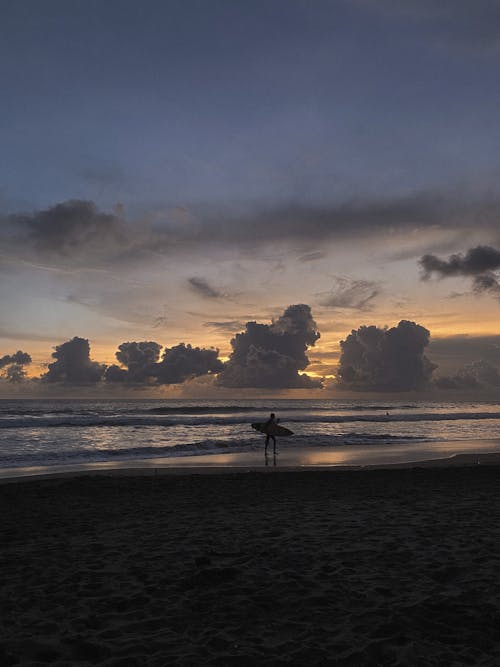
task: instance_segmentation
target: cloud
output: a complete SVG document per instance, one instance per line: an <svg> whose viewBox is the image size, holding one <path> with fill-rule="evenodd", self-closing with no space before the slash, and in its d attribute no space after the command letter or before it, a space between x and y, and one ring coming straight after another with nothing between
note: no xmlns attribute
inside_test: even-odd
<svg viewBox="0 0 500 667"><path fill-rule="evenodd" d="M356 280L340 277L334 277L334 286L331 292L322 293L320 303L323 306L333 308L343 308L361 310L365 311L371 308L371 303L380 293L380 288L378 283L372 281L362 280Z"/></svg>
<svg viewBox="0 0 500 667"><path fill-rule="evenodd" d="M115 355L120 365L114 364L107 366L91 360L89 340L78 337L56 346L52 354L53 362L48 365L48 371L39 378L44 383L61 383L78 386L95 385L103 381L109 385L118 384L139 387L150 387L171 384L179 384L197 377L219 373L223 368L223 364L218 357L219 351L214 348L201 348L182 343L170 348L164 348L160 359L162 347L159 343L153 341L127 342L120 344ZM19 351L12 355L6 355L0 358L0 370L5 368L3 378L14 382L23 379L25 374L22 367L31 362L31 357L26 353Z"/></svg>
<svg viewBox="0 0 500 667"><path fill-rule="evenodd" d="M171 348L166 348L163 353L161 362L157 364L156 373L157 380L161 384L176 384L181 383L188 379L208 374L218 373L222 370L223 366L222 362L218 359L218 350L195 347L182 343Z"/></svg>
<svg viewBox="0 0 500 667"><path fill-rule="evenodd" d="M0 358L0 370L2 370L2 378L10 383L16 383L21 382L26 378L26 373L24 366L29 365L32 361L31 356L27 353L20 350L11 355L5 355Z"/></svg>
<svg viewBox="0 0 500 667"><path fill-rule="evenodd" d="M479 246L470 249L464 254L456 254L452 255L446 260L442 260L431 254L425 255L420 259L420 263L424 272L424 277L427 278L436 273L442 277L462 275L476 275L500 268L500 251L490 246Z"/></svg>
<svg viewBox="0 0 500 667"><path fill-rule="evenodd" d="M419 191L407 194L373 198L353 198L321 205L307 205L297 202L265 208L252 206L247 208L198 211L199 224L193 237L199 243L209 244L215 242L229 244L242 243L252 246L274 243L302 243L309 248L314 243L346 239L371 239L381 241L398 233L413 232L430 228L452 230L468 228L472 225L477 229L497 230L500 211L500 198L489 195L467 195L453 191Z"/></svg>
<svg viewBox="0 0 500 667"><path fill-rule="evenodd" d="M0 369L1 369L8 365L13 364L25 365L30 364L32 360L29 354L19 350L11 355L5 355L0 358Z"/></svg>
<svg viewBox="0 0 500 667"><path fill-rule="evenodd" d="M46 209L27 214L10 216L9 221L20 233L20 241L32 248L41 255L56 255L67 257L79 255L88 250L99 251L105 249L109 252L112 248L118 246L123 247L127 242L127 234L123 223L120 218L113 214L99 212L96 206L93 202L81 200L69 200Z"/></svg>
<svg viewBox="0 0 500 667"><path fill-rule="evenodd" d="M219 298L224 295L219 291L212 287L205 279L197 277L192 277L188 279L188 282L193 289L194 289L196 293L204 297L211 298Z"/></svg>
<svg viewBox="0 0 500 667"><path fill-rule="evenodd" d="M473 286L474 291L478 293L485 292L489 292L496 296L500 297L500 281L498 277L492 273L488 273L474 277Z"/></svg>
<svg viewBox="0 0 500 667"><path fill-rule="evenodd" d="M347 338L340 343L341 353L337 373L339 384L342 388L359 391L406 391L424 389L429 383L433 372L436 367L423 353L429 342L430 334L428 330L413 322L403 320L395 327L383 329L375 326L364 326L352 331Z"/></svg>
<svg viewBox="0 0 500 667"><path fill-rule="evenodd" d="M90 359L90 346L88 340L78 337L74 338L60 345L56 346L51 356L56 360L49 364L47 373L41 376L42 382L53 383L59 382L74 385L90 385L99 383L103 376L106 366Z"/></svg>
<svg viewBox="0 0 500 667"><path fill-rule="evenodd" d="M432 254L424 255L419 261L422 271L422 279L427 280L435 274L441 278L459 276L472 277L474 291L478 293L489 292L500 296L500 276L494 272L500 270L500 251L490 246L478 246L468 250L465 254L454 254L444 260Z"/></svg>
<svg viewBox="0 0 500 667"><path fill-rule="evenodd" d="M436 377L435 384L439 389L467 389L490 388L500 387L500 374L497 367L484 360L479 360L466 365L453 375Z"/></svg>
<svg viewBox="0 0 500 667"><path fill-rule="evenodd" d="M203 326L209 328L216 330L220 330L226 332L237 332L241 330L245 325L244 323L238 320L229 320L227 321L211 321L205 322Z"/></svg>
<svg viewBox="0 0 500 667"><path fill-rule="evenodd" d="M116 365L112 365L107 368L105 374L105 378L106 382L119 383L145 384L154 382L155 376L155 369L160 355L161 347L158 343L151 341L143 341L139 342L125 342L120 345L115 355L118 361L126 367L126 370Z"/></svg>
<svg viewBox="0 0 500 667"><path fill-rule="evenodd" d="M308 366L309 360L306 354L307 348L314 345L320 336L308 305L299 304L289 306L280 318L270 324L247 323L244 332L237 334L231 341L233 351L218 378L218 385L226 387L283 388L313 388L322 386L320 381L299 372Z"/></svg>
<svg viewBox="0 0 500 667"><path fill-rule="evenodd" d="M165 348L160 362L161 345L150 340L140 342L129 342L121 344L116 355L118 360L125 368L115 365L110 366L106 371L105 380L110 383L125 383L135 385L153 385L178 384L195 377L219 372L223 367L222 363L218 358L218 350L211 348L201 348L181 343L171 348Z"/></svg>
<svg viewBox="0 0 500 667"><path fill-rule="evenodd" d="M152 326L153 328L158 329L166 327L168 323L168 319L167 317L163 315L159 315L153 319Z"/></svg>
<svg viewBox="0 0 500 667"><path fill-rule="evenodd" d="M9 256L19 261L43 264L46 270L87 268L120 266L132 263L151 264L152 259L171 254L189 253L200 248L223 252L225 248L237 248L243 251L263 246L293 244L301 262L314 261L322 258L326 249L314 250L320 244L349 239L380 242L399 233L428 229L459 230L465 227L497 233L500 210L500 199L492 195L466 196L453 191L435 192L422 191L390 197L348 199L314 206L296 202L269 207L242 205L237 207L197 205L185 210L190 222L181 224L170 210L133 220L126 220L118 208L111 213L100 211L93 201L67 200L45 209L29 213L4 216L1 220L0 237ZM203 278L192 276L188 284L202 296L215 298L225 295Z"/></svg>

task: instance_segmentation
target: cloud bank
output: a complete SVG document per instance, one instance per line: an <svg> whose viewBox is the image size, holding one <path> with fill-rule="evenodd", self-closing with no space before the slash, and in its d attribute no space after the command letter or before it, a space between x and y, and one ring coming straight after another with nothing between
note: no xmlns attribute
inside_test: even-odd
<svg viewBox="0 0 500 667"><path fill-rule="evenodd" d="M309 306L304 304L290 305L280 318L270 324L247 323L244 332L237 334L231 341L233 351L218 378L218 384L223 387L280 389L285 388L317 388L321 386L321 381L300 372L306 369L309 363L306 353L308 347L313 346L320 337Z"/></svg>
<svg viewBox="0 0 500 667"><path fill-rule="evenodd" d="M152 257L190 252L198 249L233 247L248 249L285 241L304 253L302 261L321 258L321 251L311 250L311 244L327 243L345 239L382 241L386 237L409 230L440 229L455 230L470 226L496 233L500 207L499 198L482 196L465 198L453 192L421 192L375 198L355 198L310 206L299 202L269 206L245 205L221 207L197 205L191 206L188 222L181 224L171 215L171 209L132 220L126 220L122 211L103 212L92 201L72 199L58 203L48 208L27 213L6 215L1 218L0 237L10 258L48 262L53 266L109 267L114 265L134 262L150 264ZM188 278L190 286L203 297L221 297L220 291L201 277Z"/></svg>
<svg viewBox="0 0 500 667"><path fill-rule="evenodd" d="M201 348L181 343L170 348L165 348L160 362L161 345L150 340L140 342L127 342L120 345L116 355L117 359L124 367L112 365L107 368L105 375L106 383L119 383L140 386L146 386L178 384L195 377L219 372L222 368L222 363L218 357L218 350L211 348Z"/></svg>
<svg viewBox="0 0 500 667"><path fill-rule="evenodd" d="M179 384L197 379L213 386L232 388L291 389L298 388L314 389L322 386L322 380L303 372L310 364L307 353L320 337L309 305L290 305L280 317L269 324L259 324L252 320L231 341L233 350L226 364L219 359L217 349L196 347L183 343L166 348L154 341L125 342L119 345L116 355L117 363L107 366L91 359L89 340L76 337L55 347L47 372L39 378L31 378L32 384L73 387L110 387L150 388ZM430 338L429 330L414 322L403 320L396 327L361 326L340 342L341 351L339 365L334 369L316 359L312 366L318 374L336 373L338 388L353 391L395 392L436 388L470 390L499 389L500 336L475 337L459 336L434 340L432 346L432 357L438 360L445 373L434 379L433 373L437 366L425 356ZM20 351L0 357L0 378L3 382L14 383L26 380L26 368L31 362L30 354Z"/></svg>
<svg viewBox="0 0 500 667"><path fill-rule="evenodd" d="M309 360L306 354L308 347L313 346L320 336L308 304L290 305L279 318L270 324L247 323L244 332L238 333L231 341L233 351L228 362L224 364L218 357L219 351L213 348L202 348L183 343L164 349L160 359L162 346L155 341L125 342L120 344L115 355L119 364L105 365L91 359L89 340L77 336L55 347L47 372L40 377L41 383L83 386L102 384L141 387L148 387L179 384L191 379L211 375L217 376L217 384L222 387L273 388L321 388L322 382L301 372L308 366ZM29 355L20 351L13 355L6 355L0 359L0 367L12 367L9 377L14 378L16 368L31 361Z"/></svg>
<svg viewBox="0 0 500 667"><path fill-rule="evenodd" d="M352 331L346 339L340 343L341 353L337 374L339 386L344 389L359 391L403 391L420 390L429 386L433 371L437 367L423 353L429 343L430 332L420 325L410 321L403 320L395 327L383 329L376 326L364 326Z"/></svg>

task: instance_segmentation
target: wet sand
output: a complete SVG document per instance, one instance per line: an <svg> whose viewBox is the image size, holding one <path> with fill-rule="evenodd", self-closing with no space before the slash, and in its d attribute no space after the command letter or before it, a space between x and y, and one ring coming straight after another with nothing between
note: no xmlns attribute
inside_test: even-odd
<svg viewBox="0 0 500 667"><path fill-rule="evenodd" d="M201 474L237 471L258 471L273 468L282 470L329 469L333 468L356 469L368 467L407 467L437 465L463 465L480 461L487 464L500 463L500 439L483 440L468 440L421 443L416 447L392 445L388 447L359 446L335 447L278 447L278 455L274 459L271 449L266 459L263 447L250 451L190 456L113 460L71 464L64 464L27 467L0 468L0 484L6 480L24 477L43 477L85 473L102 474L151 474L155 472L162 474L196 472Z"/></svg>
<svg viewBox="0 0 500 667"><path fill-rule="evenodd" d="M475 464L469 457L455 465L375 470L260 471L232 473L145 475L90 475L5 483L0 486L2 539L0 547L1 599L0 664L113 665L318 665L500 665L500 590L498 545L500 541L500 466Z"/></svg>

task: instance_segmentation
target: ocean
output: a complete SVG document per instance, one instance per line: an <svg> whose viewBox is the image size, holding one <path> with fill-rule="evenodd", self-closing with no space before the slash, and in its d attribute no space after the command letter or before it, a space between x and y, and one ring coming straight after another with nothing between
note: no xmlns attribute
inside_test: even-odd
<svg viewBox="0 0 500 667"><path fill-rule="evenodd" d="M243 400L238 401L204 400L0 400L0 469L107 463L180 458L191 466L200 460L228 463L228 454L234 464L242 453L263 453L264 436L251 429L251 422L265 421L272 410L295 435L278 439L278 456L289 456L301 451L300 463L357 465L411 461L479 451L500 451L500 406L494 403L333 400Z"/></svg>

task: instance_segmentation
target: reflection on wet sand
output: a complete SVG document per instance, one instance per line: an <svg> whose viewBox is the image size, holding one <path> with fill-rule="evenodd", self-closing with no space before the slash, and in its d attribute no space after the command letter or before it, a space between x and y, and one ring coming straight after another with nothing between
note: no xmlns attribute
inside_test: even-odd
<svg viewBox="0 0 500 667"><path fill-rule="evenodd" d="M462 454L475 455L500 452L500 440L487 440L419 443L410 447L406 444L374 447L358 445L334 448L318 447L311 448L297 447L277 448L276 455L265 455L263 449L256 449L251 451L205 455L98 462L73 465L41 466L26 468L6 468L0 471L0 479L19 477L85 472L89 473L119 471L125 474L129 471L136 471L152 472L156 469L177 471L216 472L222 469L247 469L353 466L370 466L401 465L448 458Z"/></svg>

